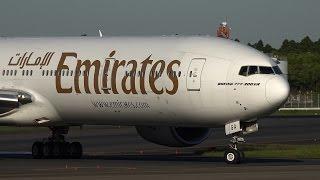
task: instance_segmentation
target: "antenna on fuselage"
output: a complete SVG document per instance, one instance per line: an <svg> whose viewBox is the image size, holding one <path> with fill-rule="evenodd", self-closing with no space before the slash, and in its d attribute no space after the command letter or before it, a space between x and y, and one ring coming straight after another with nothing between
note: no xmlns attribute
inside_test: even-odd
<svg viewBox="0 0 320 180"><path fill-rule="evenodd" d="M103 36L102 32L99 28L99 37L102 38Z"/></svg>

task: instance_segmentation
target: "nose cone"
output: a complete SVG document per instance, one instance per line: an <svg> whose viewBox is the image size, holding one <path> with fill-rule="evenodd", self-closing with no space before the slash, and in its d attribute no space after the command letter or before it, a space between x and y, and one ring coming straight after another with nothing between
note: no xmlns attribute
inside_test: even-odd
<svg viewBox="0 0 320 180"><path fill-rule="evenodd" d="M287 99L289 95L290 89L289 84L286 79L280 76L278 76L269 80L266 85L266 98L269 103L274 106L281 106Z"/></svg>

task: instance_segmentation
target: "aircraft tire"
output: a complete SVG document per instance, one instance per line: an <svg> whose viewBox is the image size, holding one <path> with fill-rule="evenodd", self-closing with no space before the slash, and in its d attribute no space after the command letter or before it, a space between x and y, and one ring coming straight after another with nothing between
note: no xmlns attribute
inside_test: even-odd
<svg viewBox="0 0 320 180"><path fill-rule="evenodd" d="M45 144L44 142L43 151L43 156L46 158L52 158L53 156L53 149L54 143L52 142L46 142Z"/></svg>
<svg viewBox="0 0 320 180"><path fill-rule="evenodd" d="M83 153L83 151L81 143L77 142L72 142L69 146L69 147L70 158L76 159L80 159L82 157Z"/></svg>
<svg viewBox="0 0 320 180"><path fill-rule="evenodd" d="M64 153L64 143L60 142L54 142L52 148L53 148L52 150L52 154L54 158L62 158Z"/></svg>
<svg viewBox="0 0 320 180"><path fill-rule="evenodd" d="M234 149L229 149L225 151L224 155L224 159L227 164L239 164L241 161L241 156L239 151Z"/></svg>
<svg viewBox="0 0 320 180"><path fill-rule="evenodd" d="M34 143L32 147L32 157L35 159L41 159L43 156L43 143L41 142L34 142Z"/></svg>

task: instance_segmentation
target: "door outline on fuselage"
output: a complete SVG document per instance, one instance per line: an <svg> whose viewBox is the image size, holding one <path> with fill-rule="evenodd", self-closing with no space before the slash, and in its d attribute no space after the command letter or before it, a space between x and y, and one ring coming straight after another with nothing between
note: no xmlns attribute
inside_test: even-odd
<svg viewBox="0 0 320 180"><path fill-rule="evenodd" d="M193 58L190 62L187 75L187 82L186 80L187 91L200 91L201 89L201 79L202 73L206 60L206 58Z"/></svg>

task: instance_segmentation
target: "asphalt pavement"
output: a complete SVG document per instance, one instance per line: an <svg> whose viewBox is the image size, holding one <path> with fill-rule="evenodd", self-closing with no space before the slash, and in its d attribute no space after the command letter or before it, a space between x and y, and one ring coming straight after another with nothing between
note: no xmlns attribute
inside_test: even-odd
<svg viewBox="0 0 320 180"><path fill-rule="evenodd" d="M193 179L197 178L206 179L220 178L227 179L258 179L287 179L320 178L320 160L316 159L248 159L244 164L236 165L228 165L224 163L222 158L203 157L194 152L205 149L227 144L228 139L224 134L223 128L214 129L213 133L209 139L200 145L190 148L169 148L157 145L147 142L138 136L134 128L130 127L98 126L84 126L82 129L78 128L72 128L68 136L69 141L79 141L83 144L85 156L81 159L32 159L30 153L31 146L33 142L49 135L49 131L43 128L17 131L12 133L8 132L4 133L0 133L0 179L32 179L36 178L43 179L135 179L147 178L158 179L168 178L175 179ZM280 143L291 144L308 144L319 143L320 137L320 119L317 117L275 117L271 118L266 118L259 121L259 132L246 136L246 142L252 144Z"/></svg>

